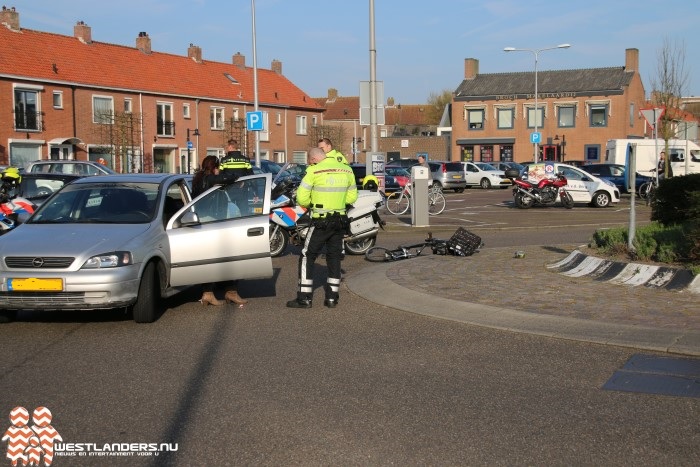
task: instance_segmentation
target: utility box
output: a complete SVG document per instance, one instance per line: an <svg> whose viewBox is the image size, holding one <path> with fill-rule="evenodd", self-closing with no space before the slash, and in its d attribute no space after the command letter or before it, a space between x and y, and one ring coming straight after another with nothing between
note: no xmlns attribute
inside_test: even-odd
<svg viewBox="0 0 700 467"><path fill-rule="evenodd" d="M413 227L420 227L429 226L429 199L428 199L430 176L429 168L420 165L411 167L411 182L412 186L411 207L411 218Z"/></svg>

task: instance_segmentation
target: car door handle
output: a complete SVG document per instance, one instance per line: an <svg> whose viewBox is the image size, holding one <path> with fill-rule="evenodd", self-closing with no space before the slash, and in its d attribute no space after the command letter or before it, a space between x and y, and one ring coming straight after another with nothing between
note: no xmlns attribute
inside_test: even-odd
<svg viewBox="0 0 700 467"><path fill-rule="evenodd" d="M255 236L259 236L264 234L264 228L262 227L258 227L256 228L252 228L247 231L247 236L251 237Z"/></svg>

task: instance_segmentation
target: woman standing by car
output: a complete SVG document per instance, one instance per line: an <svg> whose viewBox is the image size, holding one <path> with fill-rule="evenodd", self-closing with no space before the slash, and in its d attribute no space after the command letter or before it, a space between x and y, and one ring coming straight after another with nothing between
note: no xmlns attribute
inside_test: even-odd
<svg viewBox="0 0 700 467"><path fill-rule="evenodd" d="M194 175L192 185L192 196L195 198L208 189L215 185L234 183L238 176L232 171L226 170L220 173L219 162L216 156L206 156L202 162L201 169ZM202 284L203 290L203 294L200 302L205 306L209 305L218 306L223 305L222 301L218 300L214 294L214 288L215 284L212 283ZM237 289L237 285L238 281L234 281L228 288L225 294L225 300L239 305L246 304L248 301L239 296Z"/></svg>

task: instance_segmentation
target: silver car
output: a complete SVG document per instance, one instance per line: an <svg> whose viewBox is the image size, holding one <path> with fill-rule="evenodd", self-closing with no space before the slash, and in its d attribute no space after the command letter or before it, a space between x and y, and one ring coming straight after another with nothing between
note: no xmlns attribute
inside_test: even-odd
<svg viewBox="0 0 700 467"><path fill-rule="evenodd" d="M189 176L182 174L125 174L81 178L66 186L52 196L24 223L3 236L0 242L0 320L12 320L18 310L94 310L124 307L131 310L135 322L152 322L160 316L162 300L192 285L211 282L273 277L269 245L269 225L271 174L243 177L233 184L213 187L192 201L187 181Z"/></svg>

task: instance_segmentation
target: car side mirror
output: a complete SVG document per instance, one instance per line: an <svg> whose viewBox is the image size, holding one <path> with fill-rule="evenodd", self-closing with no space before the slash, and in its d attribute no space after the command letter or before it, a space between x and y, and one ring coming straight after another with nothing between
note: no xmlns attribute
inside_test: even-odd
<svg viewBox="0 0 700 467"><path fill-rule="evenodd" d="M197 214L191 211L186 211L180 219L179 224L184 227L189 226L199 225L200 221Z"/></svg>

